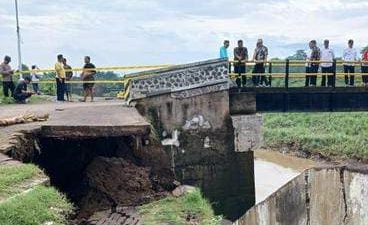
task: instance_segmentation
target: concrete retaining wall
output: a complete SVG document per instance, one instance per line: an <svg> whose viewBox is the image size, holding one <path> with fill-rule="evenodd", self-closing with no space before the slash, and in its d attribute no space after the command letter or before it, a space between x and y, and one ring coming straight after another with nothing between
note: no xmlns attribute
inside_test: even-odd
<svg viewBox="0 0 368 225"><path fill-rule="evenodd" d="M280 189L264 201L252 208L234 224L239 225L364 225L368 224L368 168L336 167L324 167L311 169L306 171Z"/></svg>

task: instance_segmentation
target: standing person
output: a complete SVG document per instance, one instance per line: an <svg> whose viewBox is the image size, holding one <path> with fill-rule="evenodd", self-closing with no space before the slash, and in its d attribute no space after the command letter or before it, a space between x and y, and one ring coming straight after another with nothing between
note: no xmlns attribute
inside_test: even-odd
<svg viewBox="0 0 368 225"><path fill-rule="evenodd" d="M41 76L41 75L37 73L37 70L39 70L36 65L32 65L31 76L32 85L34 93L38 95L40 95L39 87L39 83Z"/></svg>
<svg viewBox="0 0 368 225"><path fill-rule="evenodd" d="M63 63L63 55L61 54L60 53L57 57L57 63L55 64L56 78L57 96L57 101L63 102L65 101L64 97L65 87L65 78L66 76Z"/></svg>
<svg viewBox="0 0 368 225"><path fill-rule="evenodd" d="M241 73L241 80L239 76L236 80L238 87L245 86L246 84L246 75L243 74L246 73L246 63L244 62L239 62L242 61L247 61L248 59L248 52L247 48L243 46L243 42L244 41L240 40L238 42L238 47L234 48L234 71L235 73L240 75Z"/></svg>
<svg viewBox="0 0 368 225"><path fill-rule="evenodd" d="M230 44L229 40L225 40L222 47L220 49L220 58L223 59L227 59L229 58L228 55L227 49L229 48Z"/></svg>
<svg viewBox="0 0 368 225"><path fill-rule="evenodd" d="M22 79L24 80L19 81L16 87L14 92L14 96L13 96L16 102L17 103L22 104L26 104L26 99L30 98L34 93L27 91L27 85L31 83L31 77L27 76Z"/></svg>
<svg viewBox="0 0 368 225"><path fill-rule="evenodd" d="M362 61L363 61L361 66L362 78L364 85L366 88L368 85L368 48L364 51L363 52L362 57Z"/></svg>
<svg viewBox="0 0 368 225"><path fill-rule="evenodd" d="M267 61L268 53L268 49L267 47L263 45L263 41L262 39L258 39L256 46L256 48L253 55L253 60L255 61L255 65L253 71L254 75L252 77L253 82L254 86L268 86L268 82L265 76L266 75L260 75L265 73L265 62Z"/></svg>
<svg viewBox="0 0 368 225"><path fill-rule="evenodd" d="M355 48L353 48L354 42L354 41L350 39L348 42L348 48L347 48L343 51L343 55L345 79L345 85L348 86L354 86L354 80L355 66L355 62L357 59L357 52Z"/></svg>
<svg viewBox="0 0 368 225"><path fill-rule="evenodd" d="M11 57L5 55L3 63L0 64L0 74L2 75L3 85L3 91L4 97L9 97L9 89L11 93L11 96L13 96L15 87L13 80L13 76L14 72L9 65L11 61Z"/></svg>
<svg viewBox="0 0 368 225"><path fill-rule="evenodd" d="M89 56L85 56L85 59L84 57L85 64L83 68L84 69L81 75L83 81L87 81L84 83L83 84L84 94L84 98L83 102L86 102L87 98L87 96L90 96L91 98L91 102L93 102L93 91L94 83L90 81L94 81L95 79L94 77L96 73L96 70L92 70L96 68L95 65L90 62L90 58Z"/></svg>
<svg viewBox="0 0 368 225"><path fill-rule="evenodd" d="M305 84L306 87L311 86L316 86L317 80L317 75L319 67L319 63L316 61L319 61L321 56L320 50L317 46L317 44L316 40L311 40L309 44L310 51L310 55L307 58L307 63L306 74L307 72Z"/></svg>
<svg viewBox="0 0 368 225"><path fill-rule="evenodd" d="M333 70L333 61L335 57L334 52L329 46L329 40L325 39L327 40L324 40L324 47L321 51L321 61L324 61L321 63L322 77L321 86L324 87L326 86L326 77L327 79L327 85L328 87L332 87L335 81L334 82L334 77L335 76L331 75L334 71ZM331 74L326 76L322 74Z"/></svg>
<svg viewBox="0 0 368 225"><path fill-rule="evenodd" d="M71 81L72 76L73 78L73 73L72 68L71 66L67 64L67 60L65 57L63 60L63 64L65 72L66 78L66 82ZM67 97L67 101L72 102L71 83L65 83L65 93Z"/></svg>

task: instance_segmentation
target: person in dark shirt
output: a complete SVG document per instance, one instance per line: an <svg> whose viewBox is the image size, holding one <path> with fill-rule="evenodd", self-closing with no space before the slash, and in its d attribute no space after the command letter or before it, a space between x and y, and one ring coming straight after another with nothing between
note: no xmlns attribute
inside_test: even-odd
<svg viewBox="0 0 368 225"><path fill-rule="evenodd" d="M312 40L309 42L310 52L310 53L307 58L307 62L306 73L307 73L305 83L305 87L307 87L311 86L315 87L317 82L317 74L319 69L319 65L318 61L320 61L321 56L321 52L319 48L318 49L316 40Z"/></svg>
<svg viewBox="0 0 368 225"><path fill-rule="evenodd" d="M27 85L31 83L31 78L27 76L23 79L25 80L19 81L19 82L16 87L14 91L14 93L13 97L16 101L16 102L20 104L24 104L26 103L26 99L31 97L34 94L31 92L27 91Z"/></svg>
<svg viewBox="0 0 368 225"><path fill-rule="evenodd" d="M67 59L65 58L64 57L63 62L66 77L66 81L71 81L71 80L73 76L73 71L69 71L73 68L71 66L67 64ZM72 102L71 83L65 83L65 92L67 99L67 101Z"/></svg>
<svg viewBox="0 0 368 225"><path fill-rule="evenodd" d="M96 80L95 79L94 77L96 73L96 70L92 70L96 68L95 65L90 62L90 58L89 56L85 56L84 61L85 61L85 65L84 65L82 74L81 75L83 81L84 81L83 85L84 93L84 98L83 102L86 102L88 96L92 97L91 98L91 102L93 102L93 90L94 84L92 81Z"/></svg>
<svg viewBox="0 0 368 225"><path fill-rule="evenodd" d="M247 63L243 62L248 60L248 51L246 47L243 47L243 42L244 41L240 40L238 42L238 47L234 48L234 73L239 74L239 76L236 80L238 87L245 86L246 84L246 74L245 76L246 70L246 64Z"/></svg>

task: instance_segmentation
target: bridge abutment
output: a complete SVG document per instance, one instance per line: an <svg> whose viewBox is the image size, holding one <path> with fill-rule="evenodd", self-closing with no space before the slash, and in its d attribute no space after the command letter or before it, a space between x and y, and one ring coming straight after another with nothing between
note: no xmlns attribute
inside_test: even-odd
<svg viewBox="0 0 368 225"><path fill-rule="evenodd" d="M255 204L254 166L252 149L261 142L260 134L261 118L252 111L249 115L236 116L232 119L229 94L230 81L227 75L227 61L215 60L150 72L157 75L144 78L133 78L131 85L131 105L135 106L142 115L147 118L153 127L153 134L162 142L171 161L172 169L175 173L177 179L183 183L200 187L206 198L210 200L216 213L224 215L228 219L235 220ZM238 144L242 142L247 144Z"/></svg>
<svg viewBox="0 0 368 225"><path fill-rule="evenodd" d="M255 201L253 159L253 151L235 152L235 136L234 129L228 106L229 102L228 91L221 91L183 99L172 98L169 94L146 98L136 101L136 107L140 113L151 121L157 135L165 146L165 150L171 159L172 167L178 180L183 183L200 187L205 196L213 203L213 207L216 213L225 215L229 219L234 220L244 213L247 209L253 206Z"/></svg>

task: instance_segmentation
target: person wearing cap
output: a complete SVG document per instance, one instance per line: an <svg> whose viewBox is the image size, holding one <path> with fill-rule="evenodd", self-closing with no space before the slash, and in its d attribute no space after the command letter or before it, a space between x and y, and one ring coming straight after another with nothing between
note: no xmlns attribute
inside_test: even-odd
<svg viewBox="0 0 368 225"><path fill-rule="evenodd" d="M329 46L329 40L325 39L327 40L324 40L324 48L322 48L321 53L321 61L322 61L321 65L322 77L321 86L324 87L326 86L326 77L327 79L327 85L328 87L332 87L334 83L334 76L331 74L334 72L333 69L333 61L335 57L334 52ZM327 74L329 75L324 75Z"/></svg>
<svg viewBox="0 0 368 225"><path fill-rule="evenodd" d="M11 67L10 68L11 57L5 55L4 60L0 65L0 73L2 76L3 87L3 91L4 97L9 97L9 90L11 94L11 96L13 96L15 87L13 80L14 69L13 71Z"/></svg>
<svg viewBox="0 0 368 225"><path fill-rule="evenodd" d="M364 50L362 56L362 63L361 67L362 77L363 82L365 87L368 87L368 48Z"/></svg>
<svg viewBox="0 0 368 225"><path fill-rule="evenodd" d="M353 48L354 42L354 41L350 39L348 42L348 48L346 48L343 52L343 58L344 64L343 64L345 76L345 85L348 86L354 86L355 79L354 75L355 71L355 61L357 61L357 52L355 48Z"/></svg>
<svg viewBox="0 0 368 225"><path fill-rule="evenodd" d="M30 98L34 93L32 92L27 91L27 85L31 83L31 77L27 76L23 79L24 80L19 81L14 91L13 99L14 98L16 102L16 103L23 104L27 103L26 102L26 99Z"/></svg>
<svg viewBox="0 0 368 225"><path fill-rule="evenodd" d="M254 76L253 74L252 79L254 86L267 86L269 85L267 80L264 74L265 72L265 62L267 61L268 53L268 49L267 47L263 45L263 41L262 39L258 39L255 50L254 51L253 57L253 61L255 61L255 65L253 70Z"/></svg>
<svg viewBox="0 0 368 225"><path fill-rule="evenodd" d="M63 59L64 59L62 54L59 54L57 57L57 61L55 65L56 77L57 98L57 101L62 102L66 101L65 100L64 98L65 86L65 81L66 75L63 63Z"/></svg>

